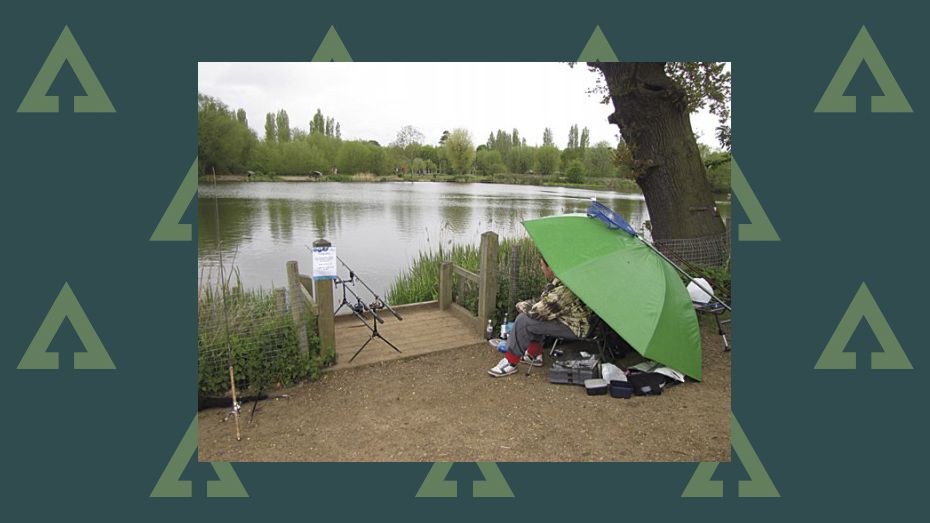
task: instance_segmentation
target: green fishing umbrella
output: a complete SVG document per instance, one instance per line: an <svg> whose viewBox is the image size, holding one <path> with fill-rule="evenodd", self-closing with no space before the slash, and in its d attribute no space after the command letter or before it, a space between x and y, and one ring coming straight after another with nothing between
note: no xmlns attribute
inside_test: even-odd
<svg viewBox="0 0 930 523"><path fill-rule="evenodd" d="M662 363L699 381L702 377L701 339L696 315L689 294L674 268L641 240L621 230L612 229L597 219L582 215L563 215L525 221L523 225L556 276L596 313L606 323L644 357Z"/></svg>

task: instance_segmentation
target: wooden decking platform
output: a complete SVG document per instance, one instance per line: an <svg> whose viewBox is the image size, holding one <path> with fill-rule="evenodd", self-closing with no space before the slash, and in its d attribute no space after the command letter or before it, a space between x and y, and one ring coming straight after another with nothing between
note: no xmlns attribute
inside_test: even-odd
<svg viewBox="0 0 930 523"><path fill-rule="evenodd" d="M395 308L404 320L400 321L386 311L379 313L385 323L377 325L379 333L403 352L398 353L382 340L374 338L350 364L349 359L369 339L371 331L353 315L338 315L335 320L336 352L337 364L325 370L331 371L423 355L439 351L465 347L484 342L484 338L475 330L474 322L466 319L452 309L445 311L440 310L437 301ZM366 314L366 318L371 325L373 320Z"/></svg>

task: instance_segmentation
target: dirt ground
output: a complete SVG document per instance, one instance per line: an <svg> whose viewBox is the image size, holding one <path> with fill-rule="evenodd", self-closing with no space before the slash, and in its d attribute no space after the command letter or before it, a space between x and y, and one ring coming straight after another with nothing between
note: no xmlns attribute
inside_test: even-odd
<svg viewBox="0 0 930 523"><path fill-rule="evenodd" d="M233 421L222 421L228 409L210 409L199 413L199 461L455 461L730 461L730 354L723 352L716 330L705 322L702 329L704 382L688 382L665 390L662 395L618 400L609 396L587 396L582 386L548 384L548 357L544 368L534 368L530 377L524 376L526 365L520 365L521 372L504 378L492 378L485 372L501 358L487 343L413 358L326 373L317 381L274 392L290 397L260 401L251 424L247 423L252 404L242 406L242 441L236 442ZM634 355L618 362L624 368L640 358Z"/></svg>

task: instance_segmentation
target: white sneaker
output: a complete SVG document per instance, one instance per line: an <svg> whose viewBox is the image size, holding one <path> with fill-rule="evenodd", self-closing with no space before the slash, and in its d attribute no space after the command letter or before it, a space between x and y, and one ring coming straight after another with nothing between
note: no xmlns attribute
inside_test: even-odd
<svg viewBox="0 0 930 523"><path fill-rule="evenodd" d="M494 348L497 349L499 345L503 340L499 338L493 338L489 340L488 339L489 344Z"/></svg>
<svg viewBox="0 0 930 523"><path fill-rule="evenodd" d="M520 363L528 364L537 367L543 367L543 357L541 353L535 357L530 357L528 353L524 353L521 358Z"/></svg>
<svg viewBox="0 0 930 523"><path fill-rule="evenodd" d="M502 377L510 375L515 373L518 371L517 367L509 363L506 358L502 358L498 364L487 372L493 377Z"/></svg>

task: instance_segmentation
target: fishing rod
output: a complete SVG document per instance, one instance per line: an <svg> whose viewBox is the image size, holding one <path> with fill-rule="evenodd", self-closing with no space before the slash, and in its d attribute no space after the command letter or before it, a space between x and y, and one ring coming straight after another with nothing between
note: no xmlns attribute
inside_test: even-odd
<svg viewBox="0 0 930 523"><path fill-rule="evenodd" d="M348 283L352 283L353 280L347 280L337 279L335 282L336 285L341 285L343 290L343 298L341 303L334 313L336 312L344 306L348 306L351 311L357 315L366 312L370 313L379 323L383 324L384 320L379 316L375 310L374 304L365 304L363 301L352 289L348 288ZM356 304L352 305L347 299L345 294L347 290L351 294L356 298Z"/></svg>
<svg viewBox="0 0 930 523"><path fill-rule="evenodd" d="M731 307L721 299L714 294L712 290L707 288L669 258L652 244L646 241L616 212L592 198L590 207L587 212L587 216L596 218L607 224L609 228L613 229L617 228L621 229L633 237L638 239L644 244L692 282L698 287L722 306L732 312Z"/></svg>
<svg viewBox="0 0 930 523"><path fill-rule="evenodd" d="M337 276L333 283L336 285L341 285L343 289L343 296L342 301L333 314L337 313L343 306L347 306L351 310L357 315L362 312L369 312L378 322L383 324L384 320L375 312L386 307L399 321L404 319L395 311L378 295L362 281L360 277L344 263L338 256L337 258L349 271L349 279L345 280ZM348 287L349 282L353 285L357 281L361 283L372 295L375 301L370 304L365 304L358 294ZM356 299L357 304L353 305L347 300L346 291L352 294ZM313 249L305 244L305 248L313 252Z"/></svg>
<svg viewBox="0 0 930 523"><path fill-rule="evenodd" d="M368 286L342 259L337 256L337 260L349 271L350 276L350 280L359 282L371 293L375 300L373 304L375 309L386 308L397 320L403 320L402 316L398 313L383 299Z"/></svg>
<svg viewBox="0 0 930 523"><path fill-rule="evenodd" d="M403 317L399 314L365 283L342 259L337 257L338 261L349 271L349 280L336 277L335 284L342 286L343 294L342 302L335 312L339 311L343 306L347 306L351 311L371 332L370 336L353 355L348 362L353 361L372 340L379 338L395 351L401 353L403 352L382 335L378 329L379 322L383 325L384 321L376 311L385 308L399 321L403 321ZM356 281L362 284L374 298L374 302L367 305L354 290L349 288L350 282L353 286ZM346 291L356 298L356 304L352 304L347 300ZM371 313L373 320L370 325L363 314L366 312ZM308 249L312 251L308 245Z"/></svg>
<svg viewBox="0 0 930 523"><path fill-rule="evenodd" d="M228 367L232 400L232 412L235 418L236 434L237 441L241 441L239 412L241 407L237 400L237 394L235 386L235 378L234 369L229 331L227 292L228 283L226 283L221 246L221 240L219 230L220 226L218 206L218 199L216 191L216 178L215 167L212 168L213 178L215 217L215 225L217 252L219 256L220 275L223 304L223 316L224 320Z"/></svg>

